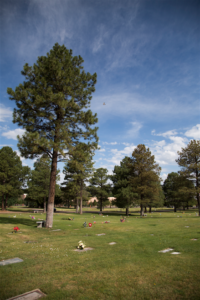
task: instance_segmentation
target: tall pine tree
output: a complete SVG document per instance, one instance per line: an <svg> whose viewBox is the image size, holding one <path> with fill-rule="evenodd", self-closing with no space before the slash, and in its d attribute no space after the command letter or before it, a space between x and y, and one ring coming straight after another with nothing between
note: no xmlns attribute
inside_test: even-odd
<svg viewBox="0 0 200 300"><path fill-rule="evenodd" d="M116 206L122 208L126 208L126 214L127 216L129 212L129 208L135 201L136 198L137 200L138 195L132 192L132 189L130 183L130 157L126 157L120 162L120 166L115 166L114 168L113 175L110 176L110 178L113 182L113 188L112 192L114 196L116 199L114 202Z"/></svg>
<svg viewBox="0 0 200 300"><path fill-rule="evenodd" d="M138 202L140 205L141 209L140 213L142 217L144 214L144 210L143 212L144 207L149 205L152 200L152 195L154 195L154 202L156 199L160 202L159 197L160 190L158 182L161 181L159 177L161 169L158 164L156 164L154 156L155 155L151 155L149 148L146 148L145 145L141 144L140 143L132 153L130 168L131 168L131 174L130 172L131 177L130 181L132 188L132 192L138 195Z"/></svg>
<svg viewBox="0 0 200 300"><path fill-rule="evenodd" d="M200 141L192 140L191 140L187 147L183 148L182 147L182 151L178 152L179 157L176 161L178 164L182 169L180 173L188 179L193 182L196 194L197 206L198 206L199 214L200 217Z"/></svg>
<svg viewBox="0 0 200 300"><path fill-rule="evenodd" d="M56 179L57 163L66 159L68 152L72 150L76 146L80 139L89 140L88 144L92 144L94 140L97 143L97 128L92 126L98 121L95 113L94 116L89 108L91 99L91 94L95 91L96 73L92 75L83 71L83 59L79 56L72 56L72 50L67 50L65 46L60 46L57 42L47 55L39 57L36 63L32 67L25 63L22 73L26 80L13 91L11 87L7 89L10 99L16 101L17 108L14 109L13 122L24 128L26 131L22 138L18 137L18 146L22 156L26 158L35 158L44 153L48 154L52 161L51 167L50 184L48 199L48 207L46 219L46 227L52 227Z"/></svg>

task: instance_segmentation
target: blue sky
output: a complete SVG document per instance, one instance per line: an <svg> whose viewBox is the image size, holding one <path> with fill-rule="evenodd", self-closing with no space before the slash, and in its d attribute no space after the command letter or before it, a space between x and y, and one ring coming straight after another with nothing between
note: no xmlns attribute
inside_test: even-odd
<svg viewBox="0 0 200 300"><path fill-rule="evenodd" d="M98 131L100 150L96 151L94 159L96 168L103 167L108 168L110 175L114 167L126 156L130 156L136 146L141 143L149 147L156 160L162 168L161 177L165 179L168 173L179 169L175 161L177 157L177 151L186 146L191 139L200 139L200 103L199 99L200 71L200 2L195 0L108 0L95 1L89 0L9 0L1 2L0 24L0 147L8 145L17 151L17 141L16 136L23 134L23 129L12 123L12 112L15 105L14 101L10 101L6 91L8 86L14 88L25 79L20 73L26 61L31 65L36 62L38 56L46 55L56 42L73 50L73 55L81 55L84 60L84 68L86 72L97 73L96 89L91 102L91 109L98 114ZM24 165L33 166L33 161L21 158ZM62 170L63 164L58 166Z"/></svg>

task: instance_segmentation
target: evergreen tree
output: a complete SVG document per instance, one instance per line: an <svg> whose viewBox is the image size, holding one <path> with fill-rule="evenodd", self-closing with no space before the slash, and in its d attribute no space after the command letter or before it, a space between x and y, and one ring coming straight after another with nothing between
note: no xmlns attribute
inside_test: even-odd
<svg viewBox="0 0 200 300"><path fill-rule="evenodd" d="M187 147L183 148L182 147L182 151L178 152L179 157L176 161L181 168L182 168L181 173L181 174L194 183L194 185L196 193L196 197L199 213L199 217L200 215L200 141L192 140L191 140Z"/></svg>
<svg viewBox="0 0 200 300"><path fill-rule="evenodd" d="M96 196L97 197L99 201L100 210L102 213L103 204L105 204L108 200L109 193L111 189L111 188L110 184L107 184L107 182L110 177L108 174L107 176L108 170L104 168L97 168L92 177L89 181L90 182L90 186L88 187L88 191L90 192L92 196Z"/></svg>
<svg viewBox="0 0 200 300"><path fill-rule="evenodd" d="M23 167L20 158L15 151L13 151L11 147L6 146L1 149L0 150L0 194L2 201L2 210L6 209L8 199L12 197L18 199L23 193L23 187L25 183L26 179L26 174L29 173L29 167Z"/></svg>
<svg viewBox="0 0 200 300"><path fill-rule="evenodd" d="M168 174L167 178L164 182L163 186L163 190L165 194L165 202L168 206L170 205L174 206L174 211L175 213L178 207L184 206L182 207L188 206L189 202L193 203L192 202L194 195L194 187L192 182L182 175L179 175L181 174L174 172L172 172Z"/></svg>
<svg viewBox="0 0 200 300"><path fill-rule="evenodd" d="M126 157L120 162L120 166L115 166L114 168L113 175L110 176L110 178L113 182L113 189L112 193L116 199L114 202L117 207L122 208L126 208L126 215L128 215L129 211L129 207L134 203L135 199L137 199L138 195L133 193L132 190L130 183L130 157Z"/></svg>
<svg viewBox="0 0 200 300"><path fill-rule="evenodd" d="M22 138L18 137L18 146L22 156L26 158L35 158L44 153L48 154L52 161L51 166L50 185L48 199L48 209L46 219L46 227L52 227L56 179L57 163L66 159L68 152L73 150L82 137L85 140L89 140L88 144L95 146L94 139L97 143L98 138L96 133L98 128L90 126L97 123L97 119L96 114L92 114L91 110L87 110L90 105L91 95L95 90L94 86L96 82L96 74L85 73L82 66L83 60L80 56L72 56L72 50L67 50L65 46L60 46L57 42L46 56L38 57L37 63L32 66L25 64L22 73L25 77L25 81L17 87L14 92L11 88L6 89L11 99L16 101L17 108L14 109L13 122L24 128L26 131Z"/></svg>
<svg viewBox="0 0 200 300"><path fill-rule="evenodd" d="M50 183L51 163L51 159L47 156L42 156L41 158L37 159L37 160L34 164L34 171L33 169L31 173L32 173L31 180L29 181L29 185L27 201L34 200L32 201L37 201L39 205L43 204L44 208L44 213L46 213L46 200L48 196L49 189ZM60 178L58 174L59 174L59 170L57 170L56 180L57 182Z"/></svg>
<svg viewBox="0 0 200 300"><path fill-rule="evenodd" d="M71 158L69 160L66 164L64 168L63 173L65 174L65 178L63 179L67 180L61 185L66 185L66 187L61 190L67 192L73 197L76 197L77 202L76 205L76 211L78 214L79 210L79 201L80 203L80 214L82 214L83 191L85 190L85 182L88 181L89 177L91 177L91 173L93 172L93 167L94 161L93 163L92 158L94 154L94 148L83 143L79 143L75 149L70 153Z"/></svg>
<svg viewBox="0 0 200 300"><path fill-rule="evenodd" d="M155 163L154 155L151 155L149 148L146 149L145 145L141 144L133 151L131 159L130 168L131 169L130 174L131 177L130 182L132 189L133 193L138 195L138 200L137 200L140 205L141 209L141 217L144 213L143 208L151 203L151 198L154 194L154 199L160 201L159 196L159 185L157 184L160 180L159 176L161 169L158 164Z"/></svg>

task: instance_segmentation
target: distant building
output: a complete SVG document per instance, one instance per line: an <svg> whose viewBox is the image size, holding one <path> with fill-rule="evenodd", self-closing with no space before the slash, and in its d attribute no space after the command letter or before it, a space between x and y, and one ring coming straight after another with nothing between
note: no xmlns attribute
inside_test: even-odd
<svg viewBox="0 0 200 300"><path fill-rule="evenodd" d="M88 204L95 202L94 201L98 202L99 201L97 197L93 197L89 199ZM113 197L108 197L108 199L110 203L117 198Z"/></svg>

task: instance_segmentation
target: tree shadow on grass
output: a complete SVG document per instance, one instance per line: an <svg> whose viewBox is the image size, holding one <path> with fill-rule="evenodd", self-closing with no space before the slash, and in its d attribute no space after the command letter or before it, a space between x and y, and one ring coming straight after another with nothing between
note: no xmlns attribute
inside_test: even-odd
<svg viewBox="0 0 200 300"><path fill-rule="evenodd" d="M20 218L16 218L2 217L4 218L0 217L0 224L11 224L13 225L20 224L28 226L34 227L36 226L35 222L32 221L32 220Z"/></svg>

